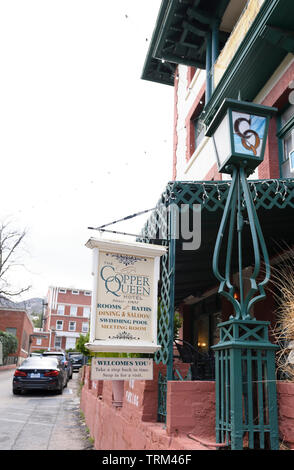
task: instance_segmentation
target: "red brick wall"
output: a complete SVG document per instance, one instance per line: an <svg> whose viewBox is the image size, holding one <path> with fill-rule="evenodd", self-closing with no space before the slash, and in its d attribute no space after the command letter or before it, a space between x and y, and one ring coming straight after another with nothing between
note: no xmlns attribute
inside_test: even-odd
<svg viewBox="0 0 294 470"><path fill-rule="evenodd" d="M6 328L16 328L16 336L18 340L18 348L17 353L12 355L21 358L27 357L29 345L29 335L33 333L33 327L32 323L27 314L26 311L3 309L0 309L0 331L6 331Z"/></svg>
<svg viewBox="0 0 294 470"><path fill-rule="evenodd" d="M270 122L269 132L267 142L264 159L263 163L258 168L258 176L260 179L271 178L277 178L280 176L279 169L278 140L276 134L277 130L276 119L274 116ZM261 104L268 106L272 106L276 107L280 110L288 101L289 94L290 92L289 85L294 76L294 64L292 64L285 72L280 79L270 91Z"/></svg>
<svg viewBox="0 0 294 470"><path fill-rule="evenodd" d="M79 294L78 295L74 294L72 294L72 290L68 288L66 294L58 292L57 303L70 304L78 304L88 306L92 305L91 304L91 296L88 296L84 295L84 291L79 290Z"/></svg>
<svg viewBox="0 0 294 470"><path fill-rule="evenodd" d="M40 335L45 336L43 335L47 336L45 338L43 337L41 338L42 342L41 345L38 345L37 342L37 338L35 337L32 338L31 348L31 352L34 352L34 350L38 350L43 349L47 350L49 346L49 339L50 335L49 332L40 332ZM37 332L34 334L38 334Z"/></svg>
<svg viewBox="0 0 294 470"><path fill-rule="evenodd" d="M48 297L48 305L46 313L46 317L44 325L44 329L48 331L51 328L56 329L57 320L63 321L63 326L62 330L58 330L61 337L63 332L87 334L82 331L82 323L89 323L89 317L83 315L83 311L84 307L91 307L91 295L85 295L85 290L66 288L66 294L59 291L59 287L49 288ZM61 348L66 350L66 339L63 335L61 342ZM76 323L74 332L69 330L69 322L74 322ZM58 305L64 305L64 314L58 314ZM77 310L76 315L70 315L71 306L76 306ZM55 303L52 302L55 300L50 297L54 295L53 289L58 291L57 295L57 299ZM55 335L53 332L51 339L51 347L54 347ZM78 290L79 294L73 294L71 290Z"/></svg>

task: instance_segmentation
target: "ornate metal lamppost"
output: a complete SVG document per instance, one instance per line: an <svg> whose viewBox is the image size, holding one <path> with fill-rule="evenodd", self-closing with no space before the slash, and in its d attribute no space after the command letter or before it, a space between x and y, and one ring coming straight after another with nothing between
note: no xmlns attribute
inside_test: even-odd
<svg viewBox="0 0 294 470"><path fill-rule="evenodd" d="M232 180L216 241L213 259L213 272L220 282L219 293L231 302L234 308L234 313L228 321L219 324L220 342L214 346L216 369L216 442L226 442L233 449L242 449L246 444L250 448L278 448L278 429L275 366L275 346L268 339L268 322L256 320L253 315L253 305L265 297L264 287L270 278L270 265L267 249L248 184L247 178L263 160L270 118L277 109L237 100L225 99L205 133L213 139L219 172L231 174ZM249 277L245 283L242 245L245 235L251 237L254 263ZM231 263L235 252L238 257L238 283L234 281ZM225 263L221 270L220 263L220 255L223 247L225 251ZM234 253L234 243L237 249Z"/></svg>

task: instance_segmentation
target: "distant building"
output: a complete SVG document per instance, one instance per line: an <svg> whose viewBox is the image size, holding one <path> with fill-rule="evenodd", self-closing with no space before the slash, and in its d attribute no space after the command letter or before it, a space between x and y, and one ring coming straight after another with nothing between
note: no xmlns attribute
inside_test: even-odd
<svg viewBox="0 0 294 470"><path fill-rule="evenodd" d="M86 335L89 330L89 323L91 303L91 290L77 289L69 287L50 286L47 295L47 303L44 321L44 332L49 335L49 340L48 345L49 349L74 349L80 334ZM38 346L42 350L42 343ZM39 343L43 341L39 339Z"/></svg>
<svg viewBox="0 0 294 470"><path fill-rule="evenodd" d="M21 309L16 309L8 308L2 307L4 308L0 308L0 330L5 332L10 333L16 336L18 341L18 348L16 353L9 355L7 362L9 364L19 364L28 356L30 345L30 339L34 329L32 322L29 316L25 310Z"/></svg>

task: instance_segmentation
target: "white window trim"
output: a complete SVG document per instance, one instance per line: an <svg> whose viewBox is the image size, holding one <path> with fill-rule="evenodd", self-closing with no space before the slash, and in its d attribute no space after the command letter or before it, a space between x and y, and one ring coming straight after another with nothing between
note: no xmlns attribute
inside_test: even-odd
<svg viewBox="0 0 294 470"><path fill-rule="evenodd" d="M79 293L79 290L72 290L72 294L75 295L79 295L80 291Z"/></svg>
<svg viewBox="0 0 294 470"><path fill-rule="evenodd" d="M89 323L87 322L83 322L82 325L82 331L83 333L87 333L89 330Z"/></svg>
<svg viewBox="0 0 294 470"><path fill-rule="evenodd" d="M87 296L91 296L91 291L84 291L84 295Z"/></svg>
<svg viewBox="0 0 294 470"><path fill-rule="evenodd" d="M78 313L78 306L76 305L70 305L70 316L72 316L76 317ZM73 306L76 310L75 313L72 313L72 308Z"/></svg>
<svg viewBox="0 0 294 470"><path fill-rule="evenodd" d="M56 336L54 342L54 347L61 347L62 340L62 336Z"/></svg>
<svg viewBox="0 0 294 470"><path fill-rule="evenodd" d="M75 321L71 321L70 320L69 325L68 331L76 331L76 323ZM71 328L71 325L75 327L73 328Z"/></svg>
<svg viewBox="0 0 294 470"><path fill-rule="evenodd" d="M67 291L67 290L63 288L59 288L58 292L61 293L65 294Z"/></svg>
<svg viewBox="0 0 294 470"><path fill-rule="evenodd" d="M63 330L63 320L57 320L56 323L56 330L61 331ZM61 328L58 327L58 323L59 325L61 322Z"/></svg>
<svg viewBox="0 0 294 470"><path fill-rule="evenodd" d="M89 318L91 313L91 309L90 306L84 306L83 309L83 317L85 318ZM85 309L87 309L87 314L85 314Z"/></svg>
<svg viewBox="0 0 294 470"><path fill-rule="evenodd" d="M60 315L64 315L65 313L65 305L62 304L58 304L57 307L57 314ZM63 313L59 312L58 309L59 311L59 307L63 307Z"/></svg>
<svg viewBox="0 0 294 470"><path fill-rule="evenodd" d="M288 155L290 168L291 173L294 173L294 164L292 167L292 163L291 154L293 154L294 156L294 149L292 149L289 153Z"/></svg>

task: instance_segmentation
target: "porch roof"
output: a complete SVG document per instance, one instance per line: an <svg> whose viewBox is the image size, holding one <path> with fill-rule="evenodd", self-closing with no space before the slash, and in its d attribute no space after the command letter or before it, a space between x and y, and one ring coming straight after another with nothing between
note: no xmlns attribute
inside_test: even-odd
<svg viewBox="0 0 294 470"><path fill-rule="evenodd" d="M213 23L223 16L225 9L231 0L192 0L184 1L162 0L155 27L146 59L143 70L142 77L144 79L170 85L174 85L174 75L177 64L182 64L192 66L203 69L206 67L206 36ZM228 33L220 30L220 43L222 48L228 36Z"/></svg>
<svg viewBox="0 0 294 470"><path fill-rule="evenodd" d="M184 299L191 295L199 297L207 290L216 286L217 282L212 269L212 260L215 243L229 188L231 181L202 181L196 182L177 181L168 183L159 201L155 210L150 217L142 231L143 238L148 237L147 241L154 243L167 243L168 235L166 213L166 208L173 203L178 205L189 204L191 211L193 204L201 204L201 244L198 250L184 251L182 245L183 240L181 233L176 243L175 276L175 305L179 305ZM292 222L294 214L294 179L270 179L268 180L249 180L249 186L257 212L270 258L294 244L294 232ZM254 263L251 237L248 225L245 224L243 231L243 260L244 268ZM238 255L232 256L233 261L232 272L237 271ZM225 259L225 250L222 250L220 261L221 266ZM160 231L164 234L164 238L159 239Z"/></svg>

